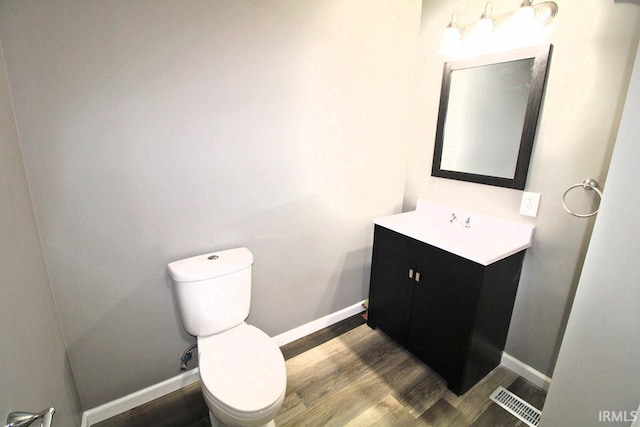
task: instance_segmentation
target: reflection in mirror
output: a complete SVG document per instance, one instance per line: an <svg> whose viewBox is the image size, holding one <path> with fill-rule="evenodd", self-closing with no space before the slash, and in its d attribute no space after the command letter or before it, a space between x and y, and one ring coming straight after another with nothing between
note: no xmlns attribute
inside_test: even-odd
<svg viewBox="0 0 640 427"><path fill-rule="evenodd" d="M497 55L445 63L432 175L511 188L524 189L544 86L551 46L523 49Z"/></svg>

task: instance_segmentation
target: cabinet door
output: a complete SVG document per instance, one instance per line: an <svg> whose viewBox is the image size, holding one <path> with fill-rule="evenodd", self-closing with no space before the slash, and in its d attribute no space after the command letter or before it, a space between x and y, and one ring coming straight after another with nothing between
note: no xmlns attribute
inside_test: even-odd
<svg viewBox="0 0 640 427"><path fill-rule="evenodd" d="M409 261L388 248L377 244L374 248L369 304L368 324L373 327L378 327L390 336L403 344L408 334L413 288L413 280L409 278Z"/></svg>
<svg viewBox="0 0 640 427"><path fill-rule="evenodd" d="M462 380L464 361L468 353L468 348L476 310L478 293L472 286L458 282L450 278L426 269L422 268L420 281L415 284L408 341L418 356L448 381L449 388L455 391L459 389Z"/></svg>

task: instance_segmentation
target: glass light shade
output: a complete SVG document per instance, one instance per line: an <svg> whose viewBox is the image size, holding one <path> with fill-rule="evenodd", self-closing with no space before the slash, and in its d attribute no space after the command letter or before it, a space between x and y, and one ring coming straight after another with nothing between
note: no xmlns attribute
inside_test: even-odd
<svg viewBox="0 0 640 427"><path fill-rule="evenodd" d="M460 32L458 27L454 26L448 26L444 33L440 49L440 52L444 54L452 54L456 52L461 46L461 37Z"/></svg>
<svg viewBox="0 0 640 427"><path fill-rule="evenodd" d="M516 25L530 29L535 23L536 16L534 7L530 6L521 6L515 13L514 17Z"/></svg>
<svg viewBox="0 0 640 427"><path fill-rule="evenodd" d="M490 18L483 18L478 20L475 25L473 31L473 36L479 38L484 38L489 36L493 33L494 27L493 20Z"/></svg>

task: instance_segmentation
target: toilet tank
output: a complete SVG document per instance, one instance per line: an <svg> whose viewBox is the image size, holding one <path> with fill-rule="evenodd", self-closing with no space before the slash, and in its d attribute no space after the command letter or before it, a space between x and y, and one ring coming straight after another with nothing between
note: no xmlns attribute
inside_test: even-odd
<svg viewBox="0 0 640 427"><path fill-rule="evenodd" d="M183 326L189 334L199 337L203 337L216 334L241 324L249 316L251 293L251 274L253 259L252 253L246 248L237 248L193 257L173 262L168 264L169 274L173 282L174 292Z"/></svg>

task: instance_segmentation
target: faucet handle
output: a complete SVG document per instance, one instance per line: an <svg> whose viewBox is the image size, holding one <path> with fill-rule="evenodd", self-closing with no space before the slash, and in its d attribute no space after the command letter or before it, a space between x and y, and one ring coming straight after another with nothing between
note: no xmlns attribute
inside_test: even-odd
<svg viewBox="0 0 640 427"><path fill-rule="evenodd" d="M454 213L451 214L450 223L453 223L457 218L456 214Z"/></svg>
<svg viewBox="0 0 640 427"><path fill-rule="evenodd" d="M465 228L471 228L470 220L472 220L470 219L472 218L468 217L465 222L464 225Z"/></svg>

